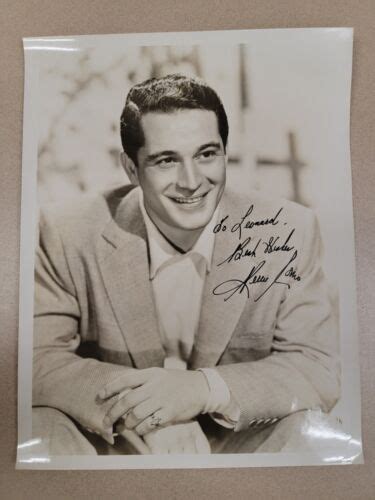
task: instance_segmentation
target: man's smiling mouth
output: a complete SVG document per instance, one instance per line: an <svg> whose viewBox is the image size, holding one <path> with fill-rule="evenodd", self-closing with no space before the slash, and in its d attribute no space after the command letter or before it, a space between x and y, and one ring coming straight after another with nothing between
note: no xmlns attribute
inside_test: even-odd
<svg viewBox="0 0 375 500"><path fill-rule="evenodd" d="M172 200L180 204L186 204L191 205L198 204L201 200L202 202L203 198L208 194L206 192L205 194L197 196L185 197L170 197Z"/></svg>

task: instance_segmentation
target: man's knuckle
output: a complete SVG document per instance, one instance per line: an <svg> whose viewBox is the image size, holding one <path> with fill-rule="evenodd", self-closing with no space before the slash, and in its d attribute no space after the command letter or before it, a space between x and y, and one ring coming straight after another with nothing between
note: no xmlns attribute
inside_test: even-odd
<svg viewBox="0 0 375 500"><path fill-rule="evenodd" d="M136 423L139 423L137 418L134 414L134 412L133 410L126 412L126 423L133 425Z"/></svg>
<svg viewBox="0 0 375 500"><path fill-rule="evenodd" d="M134 406L135 402L135 396L133 392L129 392L123 399L124 403L124 407L128 408L132 408Z"/></svg>
<svg viewBox="0 0 375 500"><path fill-rule="evenodd" d="M140 425L135 428L137 429L135 429L138 435L142 436L147 433L147 430L149 429L145 429L143 425Z"/></svg>
<svg viewBox="0 0 375 500"><path fill-rule="evenodd" d="M108 420L112 423L117 419L117 412L112 409L108 414L107 416Z"/></svg>
<svg viewBox="0 0 375 500"><path fill-rule="evenodd" d="M135 418L138 419L142 418L144 416L143 413L144 413L142 409L138 407L134 407L136 408L133 408L132 413Z"/></svg>

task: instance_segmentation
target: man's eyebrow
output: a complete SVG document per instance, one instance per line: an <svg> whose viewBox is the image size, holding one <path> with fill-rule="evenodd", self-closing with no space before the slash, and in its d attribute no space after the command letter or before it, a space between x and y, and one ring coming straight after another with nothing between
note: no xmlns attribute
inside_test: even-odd
<svg viewBox="0 0 375 500"><path fill-rule="evenodd" d="M221 148L221 144L218 142L213 141L208 143L207 143L203 145L198 148L197 153L198 153L208 148L222 149Z"/></svg>
<svg viewBox="0 0 375 500"><path fill-rule="evenodd" d="M159 151L155 153L149 154L146 158L146 162L151 162L162 156L178 156L178 152L171 150L162 150L164 151ZM215 141L211 141L200 146L196 152L195 154L197 154L206 149L209 148L221 149L221 145L220 143Z"/></svg>

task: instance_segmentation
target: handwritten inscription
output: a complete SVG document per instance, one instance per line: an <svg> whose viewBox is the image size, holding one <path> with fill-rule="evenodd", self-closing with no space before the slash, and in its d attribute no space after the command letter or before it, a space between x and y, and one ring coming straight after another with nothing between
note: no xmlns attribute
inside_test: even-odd
<svg viewBox="0 0 375 500"><path fill-rule="evenodd" d="M283 209L282 206L272 217L258 220L256 219L253 220L248 218L252 213L254 209L254 205L252 204L247 211L241 218L238 222L234 223L231 227L231 233L238 233L238 238L241 239L243 229L251 229L255 227L261 226L265 226L269 225L276 226L279 222L278 218L281 213ZM215 233L222 231L226 231L227 227L225 223L229 216L225 216L214 228Z"/></svg>
<svg viewBox="0 0 375 500"><path fill-rule="evenodd" d="M268 241L262 243L266 246L264 252L266 253L270 253L279 251L288 252L294 249L294 246L289 246L288 244L292 237L295 231L295 229L293 229L288 236L284 242L280 245L278 243L280 239L279 236L275 237L270 237Z"/></svg>
<svg viewBox="0 0 375 500"><path fill-rule="evenodd" d="M227 262L228 263L232 261L237 261L244 257L256 257L256 252L259 245L261 241L259 238L256 244L252 249L248 246L251 241L251 237L247 237L242 243L238 244L234 251L224 260L217 265L219 266Z"/></svg>
<svg viewBox="0 0 375 500"><path fill-rule="evenodd" d="M251 296L256 302L266 295L274 286L281 285L290 289L292 283L302 281L298 271L298 266L293 262L297 259L298 251L292 241L296 228L292 228L284 239L278 233L263 239L257 231L257 237L248 236L242 241L234 245L233 250L226 258L216 265L220 266L235 263L243 259L253 259L262 254L263 258L259 263L249 266L249 273L243 278L235 278L227 280L217 285L212 292L216 296L223 296L225 302L237 294L246 293L248 300ZM224 216L214 228L215 233L224 232L237 233L241 241L244 230L251 229L261 226L276 226L281 222L280 215L284 211L282 207L270 217L262 219L250 218L255 206L251 205L242 217L231 225L229 223L229 215ZM267 265L270 255L278 252L287 254L282 268L271 274L267 272ZM251 293L250 290L256 285L260 286Z"/></svg>

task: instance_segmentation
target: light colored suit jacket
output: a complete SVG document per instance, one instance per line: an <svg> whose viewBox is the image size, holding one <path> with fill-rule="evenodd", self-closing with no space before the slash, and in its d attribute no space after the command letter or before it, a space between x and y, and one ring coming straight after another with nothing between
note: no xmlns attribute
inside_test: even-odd
<svg viewBox="0 0 375 500"><path fill-rule="evenodd" d="M246 197L225 193L221 205L221 217L228 216L225 222L227 230L216 233L212 267L206 279L199 325L189 365L191 369L215 366L240 408L240 418L234 430L241 430L262 422L268 423L298 410L320 407L327 412L337 401L339 389L339 372L336 355L337 331L321 266L321 241L315 217L311 211L291 202L267 199L253 192ZM39 246L36 259L33 390L33 405L60 409L84 426L103 433L102 420L111 402L101 403L95 397L98 391L128 366L139 368L162 366L165 355L158 330L155 309L149 276L148 251L145 226L139 207L137 190L125 187L100 197L85 199L65 211L53 210L41 217ZM252 203L255 207L247 220L260 220L274 216L282 206L277 225L259 225L242 230L242 240L251 235L249 250L260 240L255 256L248 256L219 265L231 255L240 242L238 231L230 232L231 227L242 219ZM213 294L215 287L229 280L245 280L253 267L259 265L265 259L265 265L255 274L268 276L268 282L245 286L231 297ZM298 252L297 258L285 268L295 250L264 253L269 238L279 236L278 244L283 243L294 227L294 232L289 242ZM255 300L284 268L288 270L292 265L296 276L281 274L277 282L259 300Z"/></svg>

